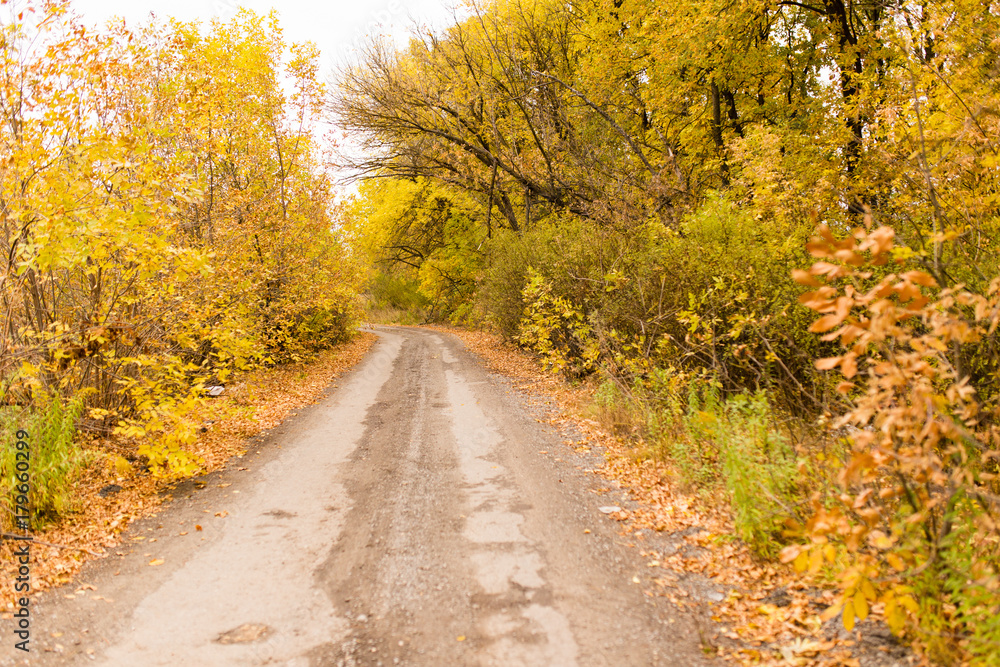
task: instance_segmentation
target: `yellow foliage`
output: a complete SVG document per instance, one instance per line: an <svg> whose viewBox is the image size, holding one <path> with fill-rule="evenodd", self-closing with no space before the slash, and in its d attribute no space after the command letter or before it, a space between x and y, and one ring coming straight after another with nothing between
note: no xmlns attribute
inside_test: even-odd
<svg viewBox="0 0 1000 667"><path fill-rule="evenodd" d="M3 100L0 247L5 261L0 279L4 326L0 330L0 386L18 402L43 388L71 396L92 387L87 399L90 425L136 440L156 474L188 474L198 461L186 453L198 436L190 417L205 398L205 386L223 384L235 373L261 364L301 358L350 334L360 274L334 227L338 213L312 132L325 90L318 79L318 51L308 44L285 47L275 16L242 11L228 23L216 21L206 28L170 21L129 29L119 24L100 30L83 30L63 3L27 1L20 19L2 26L0 96ZM280 83L287 75L293 92L285 95Z"/></svg>

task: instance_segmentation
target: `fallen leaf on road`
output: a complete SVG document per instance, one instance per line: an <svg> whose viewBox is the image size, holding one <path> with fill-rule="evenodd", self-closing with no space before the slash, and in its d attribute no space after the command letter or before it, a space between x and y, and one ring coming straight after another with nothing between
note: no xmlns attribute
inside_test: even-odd
<svg viewBox="0 0 1000 667"><path fill-rule="evenodd" d="M149 562L150 567L151 566L157 566L162 565L165 561L162 559L155 559Z"/></svg>
<svg viewBox="0 0 1000 667"><path fill-rule="evenodd" d="M196 524L195 526L195 530L198 531L202 531L203 529L201 525Z"/></svg>
<svg viewBox="0 0 1000 667"><path fill-rule="evenodd" d="M250 643L258 640L270 634L271 630L267 625L256 623L247 623L236 628L220 634L215 641L221 644L229 644Z"/></svg>

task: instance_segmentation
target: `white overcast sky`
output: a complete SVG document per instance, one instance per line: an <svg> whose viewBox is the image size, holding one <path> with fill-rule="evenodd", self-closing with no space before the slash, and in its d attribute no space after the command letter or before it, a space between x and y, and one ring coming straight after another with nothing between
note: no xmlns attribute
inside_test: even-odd
<svg viewBox="0 0 1000 667"><path fill-rule="evenodd" d="M114 16L123 17L130 26L147 20L151 12L161 19L172 17L183 21L200 20L206 24L213 16L229 20L241 5L264 15L274 8L278 11L286 43L311 40L321 49L326 72L368 34L390 34L400 46L405 45L407 32L413 22L439 27L448 21L455 0L323 0L310 2L305 0L199 0L71 0L71 5L87 24L103 24Z"/></svg>

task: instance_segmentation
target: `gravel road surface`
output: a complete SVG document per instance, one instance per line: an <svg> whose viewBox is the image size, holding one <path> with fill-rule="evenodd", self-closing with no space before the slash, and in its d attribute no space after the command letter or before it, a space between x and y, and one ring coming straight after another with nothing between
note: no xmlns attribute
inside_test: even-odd
<svg viewBox="0 0 1000 667"><path fill-rule="evenodd" d="M380 341L365 360L321 401L252 443L247 455L197 483L182 485L158 515L134 524L117 554L88 564L74 583L33 600L32 650L26 664L143 666L288 665L538 665L705 665L694 624L663 599L644 596L648 573L636 550L623 546L618 524L597 510L609 500L591 491L598 482L554 429L538 422L538 408L503 378L491 374L452 336L422 328L376 328ZM6 637L2 664L23 664L25 659Z"/></svg>

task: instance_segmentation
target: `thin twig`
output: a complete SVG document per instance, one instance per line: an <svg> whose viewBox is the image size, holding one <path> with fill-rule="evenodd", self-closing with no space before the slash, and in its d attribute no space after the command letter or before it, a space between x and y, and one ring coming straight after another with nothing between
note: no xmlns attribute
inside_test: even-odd
<svg viewBox="0 0 1000 667"><path fill-rule="evenodd" d="M83 547L78 547L47 542L36 539L30 536L19 535L12 533L2 533L0 536L5 539L25 541L35 544L63 549L76 550L85 552L94 556L101 556L104 555Z"/></svg>

